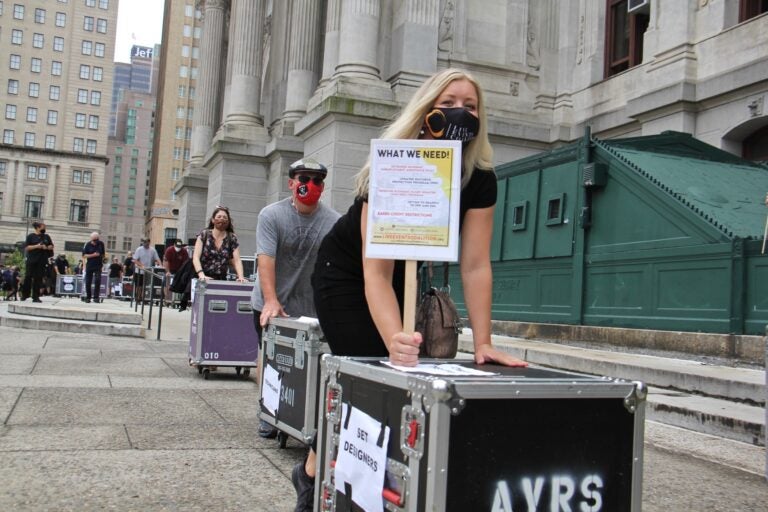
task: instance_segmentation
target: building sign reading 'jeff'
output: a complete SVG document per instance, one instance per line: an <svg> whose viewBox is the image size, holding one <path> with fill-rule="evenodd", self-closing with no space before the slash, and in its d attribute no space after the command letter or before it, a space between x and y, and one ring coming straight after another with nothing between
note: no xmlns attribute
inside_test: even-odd
<svg viewBox="0 0 768 512"><path fill-rule="evenodd" d="M131 59L142 59L151 60L153 56L153 48L140 46L136 45L133 45L131 51Z"/></svg>

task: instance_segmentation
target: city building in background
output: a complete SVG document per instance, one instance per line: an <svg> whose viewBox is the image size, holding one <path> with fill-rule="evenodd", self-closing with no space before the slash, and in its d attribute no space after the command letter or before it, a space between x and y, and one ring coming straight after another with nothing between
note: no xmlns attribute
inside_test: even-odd
<svg viewBox="0 0 768 512"><path fill-rule="evenodd" d="M28 1L21 2L0 2L0 57L4 71L0 83L0 113L3 117L0 150L0 250L6 252L25 237L35 220L45 221L58 250L78 254L91 232L100 229L104 178L107 161L107 143L112 89L117 10L117 0Z"/></svg>
<svg viewBox="0 0 768 512"><path fill-rule="evenodd" d="M110 130L109 135L114 137L116 133L116 113L121 90L128 90L155 94L157 82L157 64L159 60L153 58L156 48L133 45L131 50L130 63L114 62L113 92L111 106Z"/></svg>
<svg viewBox="0 0 768 512"><path fill-rule="evenodd" d="M113 109L110 124L114 127L109 139L108 157L109 163L106 170L103 193L102 238L108 252L121 254L135 249L140 243L140 239L144 237L147 212L149 183L152 169L152 147L155 130L155 108L159 58L153 56L158 55L159 44L155 48L143 47L134 45L131 52L131 63L115 63L115 72Z"/></svg>
<svg viewBox="0 0 768 512"><path fill-rule="evenodd" d="M202 30L202 14L193 0L166 0L163 21L163 41L160 56L155 134L152 164L153 171L149 186L149 196L147 210L146 233L150 238L152 244L164 244L167 240L177 238L178 234L179 203L174 188L182 176L183 170L190 158L191 135L200 59L200 46Z"/></svg>
<svg viewBox="0 0 768 512"><path fill-rule="evenodd" d="M741 0L699 1L657 0L432 0L400 2L384 0L315 0L230 2L209 0L200 3L204 20L189 164L175 189L179 203L179 235L193 237L215 205L228 205L235 220L243 254L253 253L258 211L284 196L287 164L301 156L310 156L331 167L323 199L339 211L345 211L353 198L354 176L367 158L371 139L377 137L426 77L443 68L456 67L470 71L484 87L488 113L488 127L497 165L577 141L589 126L599 139L658 134L668 129L691 134L699 140L753 160L766 159L768 79L765 50L768 46L768 6L765 1ZM187 62L165 59L165 76L184 73ZM167 24L163 40L176 37Z"/></svg>

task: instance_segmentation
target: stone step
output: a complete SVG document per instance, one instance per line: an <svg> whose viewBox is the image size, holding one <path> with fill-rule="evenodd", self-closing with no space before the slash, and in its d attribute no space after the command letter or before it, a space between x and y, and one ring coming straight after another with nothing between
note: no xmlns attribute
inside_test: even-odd
<svg viewBox="0 0 768 512"><path fill-rule="evenodd" d="M141 325L142 321L141 314L133 311L117 311L113 309L99 308L100 304L87 305L83 303L83 307L71 306L64 306L60 304L53 305L46 303L41 304L21 302L8 303L8 312L13 314L40 317L46 317L61 320L69 320L136 325Z"/></svg>
<svg viewBox="0 0 768 512"><path fill-rule="evenodd" d="M0 325L9 327L66 332L112 336L145 337L145 329L142 325L115 323L107 323L103 321L91 321L73 320L13 313L3 310L0 314Z"/></svg>
<svg viewBox="0 0 768 512"><path fill-rule="evenodd" d="M494 345L521 359L537 364L584 373L645 382L649 386L673 389L713 397L765 406L766 401L766 371L705 364L697 361L645 355L633 353L591 349L504 336L493 336ZM460 350L473 352L471 336L464 334L460 338Z"/></svg>
<svg viewBox="0 0 768 512"><path fill-rule="evenodd" d="M529 340L504 336L493 336L493 345L533 364L588 374L642 381L650 388L646 404L646 419L759 446L765 446L766 414L766 371L706 364L696 361L624 352L590 349L551 342ZM465 332L460 338L460 351L473 352L471 332Z"/></svg>
<svg viewBox="0 0 768 512"><path fill-rule="evenodd" d="M677 391L651 387L646 402L646 419L695 431L759 446L765 446L765 408L714 398L687 394Z"/></svg>

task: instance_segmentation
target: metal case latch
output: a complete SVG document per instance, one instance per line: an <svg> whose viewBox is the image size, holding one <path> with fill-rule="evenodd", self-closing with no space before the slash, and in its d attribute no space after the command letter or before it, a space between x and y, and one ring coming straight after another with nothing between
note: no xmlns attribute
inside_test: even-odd
<svg viewBox="0 0 768 512"><path fill-rule="evenodd" d="M425 414L423 410L407 405L402 408L401 417L400 435L401 443L401 450L405 456L420 460L424 452L425 424Z"/></svg>
<svg viewBox="0 0 768 512"><path fill-rule="evenodd" d="M410 478L410 472L409 467L395 460L388 458L384 484L384 489L382 493L384 500L384 508L391 512L403 512L407 507L409 482Z"/></svg>
<svg viewBox="0 0 768 512"><path fill-rule="evenodd" d="M270 360L274 360L275 356L275 343L277 334L278 334L276 326L272 325L268 325L265 334L265 341L267 358Z"/></svg>
<svg viewBox="0 0 768 512"><path fill-rule="evenodd" d="M323 512L330 512L335 510L336 506L335 507L336 497L335 484L330 481L324 481L322 487L321 491L320 504L320 510Z"/></svg>
<svg viewBox="0 0 768 512"><path fill-rule="evenodd" d="M342 388L338 383L330 383L326 388L326 415L328 423L335 425L339 423L341 418Z"/></svg>
<svg viewBox="0 0 768 512"><path fill-rule="evenodd" d="M305 361L305 349L306 335L305 331L301 330L297 330L294 345L295 352L294 361L294 366L298 369L303 369Z"/></svg>

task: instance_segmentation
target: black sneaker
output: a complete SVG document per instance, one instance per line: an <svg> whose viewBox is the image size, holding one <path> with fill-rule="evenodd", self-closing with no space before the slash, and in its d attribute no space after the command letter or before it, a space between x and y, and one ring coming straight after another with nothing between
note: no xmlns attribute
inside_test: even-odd
<svg viewBox="0 0 768 512"><path fill-rule="evenodd" d="M259 423L258 434L259 436L266 439L272 439L276 438L277 434L277 429L273 426L261 419Z"/></svg>
<svg viewBox="0 0 768 512"><path fill-rule="evenodd" d="M291 477L292 482L297 494L297 503L294 512L313 512L314 490L315 479L308 476L305 470L305 462L303 461L294 466Z"/></svg>

